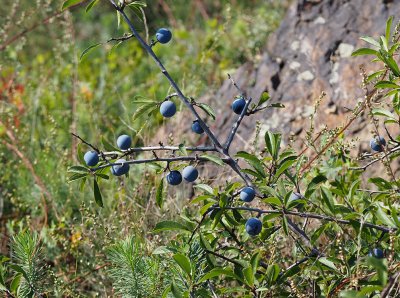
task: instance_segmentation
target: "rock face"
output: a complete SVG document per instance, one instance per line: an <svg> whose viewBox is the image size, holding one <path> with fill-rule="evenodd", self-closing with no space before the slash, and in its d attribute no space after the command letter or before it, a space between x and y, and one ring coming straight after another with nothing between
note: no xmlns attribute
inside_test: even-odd
<svg viewBox="0 0 400 298"><path fill-rule="evenodd" d="M255 126L259 120L261 137L266 130L282 132L286 143L291 135L295 140L295 147L299 149L304 146L306 132L310 126L310 117L314 112L314 104L323 92L326 93L319 106L314 120L315 134L325 125L329 129L333 129L345 123L352 114L348 109L353 109L364 96L365 91L361 87L362 77L360 73L360 66L365 63L365 67L368 72L381 65L372 65L367 57L350 57L354 49L367 45L359 37L367 35L375 37L384 34L386 21L390 15L400 16L400 1L378 0L297 0L291 5L279 29L266 40L266 47L263 55L239 68L232 76L238 84L256 103L264 90L271 94L271 102L281 102L287 107L283 109L270 109L245 118L240 127L231 148L231 153L235 153L236 148L251 150L254 148ZM216 122L207 122L218 137L226 137L237 116L231 111L230 105L239 92L228 79L216 93L202 96L201 102L207 102L215 108L218 116ZM360 139L356 143L360 152L369 150L369 141L373 135L371 122L365 115L355 121L346 132L351 136L355 135ZM181 113L176 119L173 135L189 132L190 128L178 128L185 130L177 132L177 127L187 115ZM164 139L173 131L165 126L159 133L160 139ZM198 143L203 143L208 139L204 136ZM260 145L265 145L260 140ZM355 155L358 150L353 150Z"/></svg>
<svg viewBox="0 0 400 298"><path fill-rule="evenodd" d="M271 94L272 102L278 101L285 104L286 108L271 110L246 118L235 141L238 146L248 145L250 150L255 121L260 121L262 132L266 130L275 130L284 132L286 136L290 134L299 135L299 139L304 139L305 130L310 126L309 116L313 113L313 105L322 92L326 93L318 110L316 120L316 132L319 125L325 124L331 129L343 123L350 114L347 108L354 108L358 100L364 96L364 92L360 87L362 79L360 72L360 65L369 61L366 57L350 57L353 50L366 44L359 37L365 35L376 37L384 33L386 20L391 15L400 15L400 1L362 0L321 0L307 1L303 0L293 3L279 29L268 39L265 53L260 59L257 65L249 63L241 66L233 76L239 85L256 101L265 90ZM210 104L217 108L220 119L212 129L223 136L228 132L234 117L228 108L234 97L238 92L228 79L216 94L208 97ZM369 129L364 129L361 135L362 149L366 148L371 135ZM349 132L358 132L369 123L361 120L352 125ZM371 63L367 63L367 71L372 70Z"/></svg>

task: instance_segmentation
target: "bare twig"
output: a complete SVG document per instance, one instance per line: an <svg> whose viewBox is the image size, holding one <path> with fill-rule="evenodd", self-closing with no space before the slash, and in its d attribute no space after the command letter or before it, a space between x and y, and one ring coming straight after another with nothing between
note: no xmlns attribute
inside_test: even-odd
<svg viewBox="0 0 400 298"><path fill-rule="evenodd" d="M351 225L354 221L353 222L349 220L340 219L324 215L317 214L311 213L298 212L285 210L286 211L276 210L265 210L257 208L243 207L226 207L222 208L218 206L210 207L213 209L222 209L237 210L241 210L253 212L256 212L260 214L281 214L297 216L297 217L310 218L324 220L334 222L341 224ZM397 227L388 227L365 222L364 221L363 226L374 229L379 230L386 233L397 230Z"/></svg>
<svg viewBox="0 0 400 298"><path fill-rule="evenodd" d="M125 34L125 35L121 37L111 38L107 40L108 43L114 41L125 41L130 39L131 38L135 36L132 34Z"/></svg>
<svg viewBox="0 0 400 298"><path fill-rule="evenodd" d="M252 98L248 98L250 99L246 100L246 103L242 111L237 120L233 125L230 133L225 143L225 150L229 151L230 147L230 146L237 131L241 123L241 122L246 114L246 112L252 100Z"/></svg>
<svg viewBox="0 0 400 298"><path fill-rule="evenodd" d="M76 138L77 138L82 142L91 148L99 154L100 154L100 150L98 148L91 144L86 141L78 135L73 132L71 132L71 135L75 137Z"/></svg>
<svg viewBox="0 0 400 298"><path fill-rule="evenodd" d="M380 157L369 162L365 165L360 167L352 167L348 169L352 170L366 170L368 167L377 162L380 161L386 157L398 151L400 151L400 146L397 146L386 152L381 156Z"/></svg>
<svg viewBox="0 0 400 298"><path fill-rule="evenodd" d="M91 169L94 172L104 168L110 167L115 165L132 164L139 164L155 162L166 162L171 163L169 162L184 161L195 161L210 162L210 160L206 158L202 157L192 156L179 156L181 157L161 158L162 157L157 158L147 159L133 160L129 160L123 163L111 163L104 165ZM228 158L222 158L223 162L228 164L230 162Z"/></svg>

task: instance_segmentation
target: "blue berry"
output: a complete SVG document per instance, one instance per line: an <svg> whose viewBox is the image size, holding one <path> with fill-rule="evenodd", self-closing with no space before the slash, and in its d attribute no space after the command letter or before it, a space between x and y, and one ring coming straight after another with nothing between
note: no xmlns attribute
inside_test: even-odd
<svg viewBox="0 0 400 298"><path fill-rule="evenodd" d="M97 152L93 151L87 151L84 156L84 160L88 167L89 166L94 166L99 162L99 158Z"/></svg>
<svg viewBox="0 0 400 298"><path fill-rule="evenodd" d="M170 30L165 28L160 28L156 33L156 38L160 43L164 44L168 43L171 39L172 38L172 34Z"/></svg>
<svg viewBox="0 0 400 298"><path fill-rule="evenodd" d="M198 134L203 134L204 132L203 128L202 128L197 120L195 121L194 121L191 128L192 128L192 131Z"/></svg>
<svg viewBox="0 0 400 298"><path fill-rule="evenodd" d="M242 189L240 193L240 199L245 202L251 202L255 197L256 192L255 192L254 188L250 187L246 187Z"/></svg>
<svg viewBox="0 0 400 298"><path fill-rule="evenodd" d="M185 167L182 173L184 179L188 182L194 182L198 177L198 170L192 166L188 166L186 167Z"/></svg>
<svg viewBox="0 0 400 298"><path fill-rule="evenodd" d="M382 249L378 248L374 248L373 250L369 252L368 256L373 257L380 259L383 259L384 257L384 253Z"/></svg>
<svg viewBox="0 0 400 298"><path fill-rule="evenodd" d="M239 114L242 112L244 107L245 107L246 101L241 97L239 98L238 98L233 102L231 107L234 112L234 113Z"/></svg>
<svg viewBox="0 0 400 298"><path fill-rule="evenodd" d="M125 159L119 159L114 162L115 163L124 163L121 165L115 165L111 166L111 171L113 175L117 176L121 176L127 173L128 173L129 169L129 164L127 164Z"/></svg>
<svg viewBox="0 0 400 298"><path fill-rule="evenodd" d="M174 102L170 101L165 101L161 104L160 108L160 112L164 117L169 118L175 115L176 111L176 106Z"/></svg>
<svg viewBox="0 0 400 298"><path fill-rule="evenodd" d="M117 145L120 149L125 150L129 149L131 146L132 141L130 136L126 135L120 135L117 140Z"/></svg>
<svg viewBox="0 0 400 298"><path fill-rule="evenodd" d="M182 181L182 176L180 172L175 170L176 171L171 171L167 176L166 178L168 183L171 185L179 185Z"/></svg>
<svg viewBox="0 0 400 298"><path fill-rule="evenodd" d="M383 150L383 148L386 144L386 142L384 138L380 136L372 139L371 138L370 145L371 149L374 151L378 152L382 152Z"/></svg>
<svg viewBox="0 0 400 298"><path fill-rule="evenodd" d="M245 225L246 232L251 236L255 236L259 234L261 232L262 228L262 222L257 218L251 218L249 219L248 219Z"/></svg>

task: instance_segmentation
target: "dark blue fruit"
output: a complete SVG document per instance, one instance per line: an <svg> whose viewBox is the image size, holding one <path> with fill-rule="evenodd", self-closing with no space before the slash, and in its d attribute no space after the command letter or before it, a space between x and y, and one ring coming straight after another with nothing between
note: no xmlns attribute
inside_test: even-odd
<svg viewBox="0 0 400 298"><path fill-rule="evenodd" d="M373 257L380 259L383 259L384 258L384 254L382 249L378 248L374 248L373 250L369 252L368 256Z"/></svg>
<svg viewBox="0 0 400 298"><path fill-rule="evenodd" d="M378 152L382 152L383 150L383 148L386 144L386 142L384 138L380 136L372 139L371 138L370 145L371 149L374 151Z"/></svg>
<svg viewBox="0 0 400 298"><path fill-rule="evenodd" d="M195 121L194 121L191 128L192 128L192 131L198 134L203 134L204 132L203 128L202 128L197 120Z"/></svg>
<svg viewBox="0 0 400 298"><path fill-rule="evenodd" d="M254 188L250 187L246 187L242 189L240 193L240 199L245 202L251 202L254 198L256 193L255 192Z"/></svg>
<svg viewBox="0 0 400 298"><path fill-rule="evenodd" d="M128 173L129 169L129 164L127 164L125 159L119 159L114 162L115 163L124 163L121 165L115 165L111 166L111 171L113 175L117 176L121 176L127 173Z"/></svg>
<svg viewBox="0 0 400 298"><path fill-rule="evenodd" d="M233 102L231 107L234 112L234 113L239 114L242 112L244 107L245 107L246 101L241 97L240 97Z"/></svg>
<svg viewBox="0 0 400 298"><path fill-rule="evenodd" d="M99 158L97 152L93 151L89 151L85 153L84 158L85 163L89 166L94 166L99 162Z"/></svg>
<svg viewBox="0 0 400 298"><path fill-rule="evenodd" d="M129 149L131 146L132 141L130 136L126 135L120 135L117 140L117 145L120 149L125 150Z"/></svg>
<svg viewBox="0 0 400 298"><path fill-rule="evenodd" d="M176 106L174 102L170 101L165 101L161 104L160 108L160 112L164 117L169 118L173 116L176 112Z"/></svg>
<svg viewBox="0 0 400 298"><path fill-rule="evenodd" d="M251 218L249 219L248 219L245 225L246 232L251 236L255 236L259 234L261 232L262 228L262 222L257 218Z"/></svg>
<svg viewBox="0 0 400 298"><path fill-rule="evenodd" d="M166 178L168 183L171 185L179 185L182 181L182 176L180 172L178 171L171 171L167 176Z"/></svg>
<svg viewBox="0 0 400 298"><path fill-rule="evenodd" d="M186 167L185 167L182 173L183 178L188 182L194 182L198 177L198 170L192 166L188 166Z"/></svg>
<svg viewBox="0 0 400 298"><path fill-rule="evenodd" d="M171 40L172 36L172 34L170 30L165 28L160 28L156 33L156 38L159 42L163 44L167 43Z"/></svg>

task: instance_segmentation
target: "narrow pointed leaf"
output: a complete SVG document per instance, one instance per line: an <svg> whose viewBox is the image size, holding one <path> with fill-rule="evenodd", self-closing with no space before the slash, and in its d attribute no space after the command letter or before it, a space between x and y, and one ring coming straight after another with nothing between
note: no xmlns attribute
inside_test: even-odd
<svg viewBox="0 0 400 298"><path fill-rule="evenodd" d="M95 202L96 202L98 206L103 207L103 202L101 193L97 182L95 178L94 180L94 192Z"/></svg>

